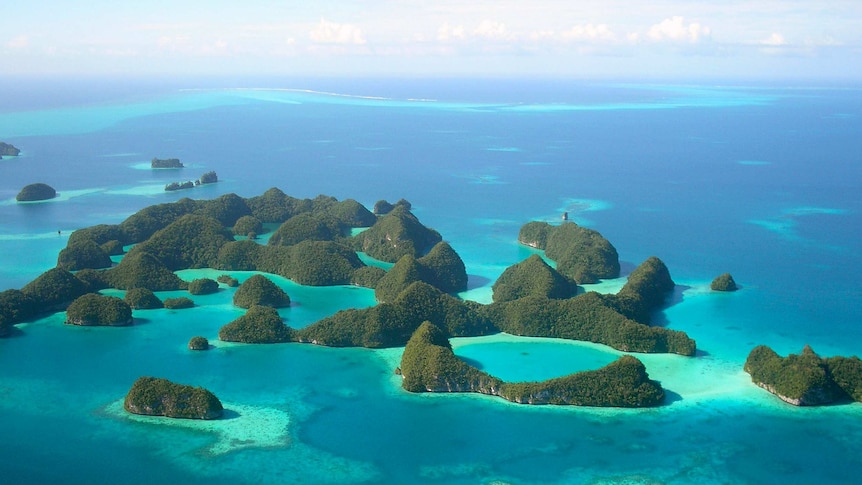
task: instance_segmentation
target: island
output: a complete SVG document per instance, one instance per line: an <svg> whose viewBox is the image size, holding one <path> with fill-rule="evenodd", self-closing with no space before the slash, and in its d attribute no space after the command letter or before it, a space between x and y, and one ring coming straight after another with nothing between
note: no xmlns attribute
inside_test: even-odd
<svg viewBox="0 0 862 485"><path fill-rule="evenodd" d="M588 284L597 283L599 279L619 277L620 271L618 254L613 245L598 232L578 225L573 222L565 221L556 227L541 221L532 221L522 226L519 232L518 239L520 243L534 248L544 250L547 257L556 262L558 271L577 284Z"/></svg>
<svg viewBox="0 0 862 485"><path fill-rule="evenodd" d="M183 164L180 160L176 158L162 159L156 158L151 159L151 168L156 169L175 169L184 168Z"/></svg>
<svg viewBox="0 0 862 485"><path fill-rule="evenodd" d="M276 308L290 306L290 298L288 294L269 279L262 275L258 274L252 276L240 285L234 295L233 300L233 304L238 307L248 309L256 305L270 306Z"/></svg>
<svg viewBox="0 0 862 485"><path fill-rule="evenodd" d="M730 273L723 273L715 278L710 285L711 290L715 291L728 292L736 291L738 287L736 283Z"/></svg>
<svg viewBox="0 0 862 485"><path fill-rule="evenodd" d="M133 319L130 305L123 300L113 296L106 296L94 293L88 293L74 300L68 307L66 311L66 324L81 326L124 326L132 324Z"/></svg>
<svg viewBox="0 0 862 485"><path fill-rule="evenodd" d="M165 307L163 303L150 289L138 287L128 290L124 296L124 301L126 301L132 309L157 309Z"/></svg>
<svg viewBox="0 0 862 485"><path fill-rule="evenodd" d="M25 202L49 200L55 198L57 194L56 190L52 187L44 183L34 183L26 186L17 194L16 201L21 202Z"/></svg>
<svg viewBox="0 0 862 485"><path fill-rule="evenodd" d="M0 142L0 160L4 156L17 156L20 154L20 150L14 146L10 144L4 142Z"/></svg>
<svg viewBox="0 0 862 485"><path fill-rule="evenodd" d="M199 278L192 281L188 284L188 290L191 295L205 295L215 293L219 290L219 285L217 281L209 278Z"/></svg>
<svg viewBox="0 0 862 485"><path fill-rule="evenodd" d="M222 327L219 331L219 339L223 341L250 343L281 343L293 341L294 332L291 328L284 324L276 309L268 306L254 305L244 315Z"/></svg>
<svg viewBox="0 0 862 485"><path fill-rule="evenodd" d="M786 357L781 357L768 346L760 345L751 350L743 369L751 375L752 382L775 395L783 401L798 406L816 406L845 401L853 401L862 402L862 360L855 356L822 358L806 345L800 354L790 354Z"/></svg>
<svg viewBox="0 0 862 485"><path fill-rule="evenodd" d="M480 370L459 359L453 352L444 332L427 320L419 326L406 345L401 362L402 387L409 392L473 392L497 396L513 402L524 404L546 404L615 407L646 407L660 405L664 398L664 391L658 382L650 380L642 363L633 356L625 356L598 370L581 372L558 378L540 382L507 383Z"/></svg>
<svg viewBox="0 0 862 485"><path fill-rule="evenodd" d="M140 377L134 383L124 399L124 410L134 414L175 418L198 419L210 420L220 418L223 414L223 406L219 399L207 389L174 383L166 379L151 377Z"/></svg>
<svg viewBox="0 0 862 485"><path fill-rule="evenodd" d="M188 349L197 351L204 350L209 350L209 344L208 340L204 337L200 336L196 336L191 338L188 344Z"/></svg>

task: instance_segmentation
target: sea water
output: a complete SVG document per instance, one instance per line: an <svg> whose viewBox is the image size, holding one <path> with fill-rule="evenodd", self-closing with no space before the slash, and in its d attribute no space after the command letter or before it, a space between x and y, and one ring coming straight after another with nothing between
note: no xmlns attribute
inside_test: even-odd
<svg viewBox="0 0 862 485"><path fill-rule="evenodd" d="M145 206L187 198L213 198L230 192L249 198L275 186L295 197L331 196L356 199L370 208L378 199L408 199L422 222L439 231L464 259L470 279L462 298L491 302L491 286L504 269L536 252L517 244L518 227L529 220L559 221L562 214L605 235L617 248L625 274L652 254L664 260L677 284L674 296L655 321L697 339L698 356L637 355L667 391L666 405L652 409L600 409L518 405L479 395L414 395L402 391L395 373L401 350L338 349L297 344L243 345L219 342L217 329L242 313L230 304L234 288L196 297L194 310L135 310L135 325L123 328L66 327L62 312L19 325L13 337L0 340L1 475L11 483L181 480L214 483L840 483L853 481L862 462L862 408L858 403L811 409L790 407L752 384L741 366L753 346L766 343L783 355L809 344L822 355L862 355L859 240L862 232L862 91L853 86L684 86L530 80L258 80L237 85L223 80L130 83L109 80L6 80L0 95L0 139L21 148L21 156L0 159L0 289L19 288L52 266L72 230L100 223L117 223ZM455 353L486 371L511 381L544 379L603 365L623 354L601 345L501 336L453 340ZM211 389L226 405L225 419L207 422L129 416L120 402L136 378L144 374ZM343 309L373 306L373 291L354 287L308 288L274 276L294 302L279 314L297 329ZM53 201L19 204L13 198L24 184L46 182L61 194ZM220 182L176 193L162 190L168 182L191 180L214 169ZM742 289L729 295L708 291L711 278L730 271ZM150 170L149 159L180 157L184 170ZM210 338L212 350L189 353L186 342L196 334ZM625 279L587 286L585 290L615 292ZM222 274L212 270L180 271L183 279ZM161 298L188 294L164 291ZM242 281L252 273L231 273Z"/></svg>

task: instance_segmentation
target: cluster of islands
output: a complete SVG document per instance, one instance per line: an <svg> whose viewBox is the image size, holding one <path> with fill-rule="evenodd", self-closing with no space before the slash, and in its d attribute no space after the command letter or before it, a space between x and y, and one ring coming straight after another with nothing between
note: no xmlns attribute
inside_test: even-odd
<svg viewBox="0 0 862 485"><path fill-rule="evenodd" d="M471 392L492 395L517 403L628 407L657 406L663 402L666 393L637 357L626 354L605 367L539 382L506 382L475 367L454 355L448 339L498 333L588 341L633 353L670 353L695 357L697 343L685 333L652 324L651 317L664 306L675 285L666 266L659 258L650 257L629 274L625 285L615 294L584 292L578 286L621 275L617 249L598 232L565 220L559 225L533 221L521 226L518 242L541 251L506 269L493 285L492 304L482 304L457 298L456 294L467 289L467 271L461 258L437 231L420 223L408 201L377 201L372 211L353 199L340 200L322 195L312 199L297 199L275 188L248 199L231 193L211 200L182 200L145 207L119 224L101 224L73 231L55 266L21 288L0 292L0 336L15 332L15 325L51 312L65 311L67 325L125 326L134 324L133 310L194 307L194 302L188 297L160 299L155 292L186 289L191 296L216 292L222 285L236 288L232 303L247 312L219 329L218 340L251 344L302 343L338 347L405 347L398 369L404 389L411 392ZM744 366L755 383L794 404L809 405L845 400L862 400L862 361L856 357L820 358L807 348L801 356L778 357L768 346L755 347ZM302 285L355 285L373 289L378 304L369 308L343 310L298 330L286 325L275 308L288 306L292 299L266 275L280 275ZM175 417L211 419L221 416L223 406L211 391L144 376L134 383L124 402L128 412ZM191 268L260 272L241 283L228 274L185 282L174 272ZM738 287L730 274L722 274L711 283L714 291L733 291ZM188 349L202 352L212 348L203 336L190 336ZM393 264L389 270L364 263L358 253ZM100 289L126 290L123 298L99 294ZM277 225L265 245L256 237ZM110 256L121 256L118 264Z"/></svg>

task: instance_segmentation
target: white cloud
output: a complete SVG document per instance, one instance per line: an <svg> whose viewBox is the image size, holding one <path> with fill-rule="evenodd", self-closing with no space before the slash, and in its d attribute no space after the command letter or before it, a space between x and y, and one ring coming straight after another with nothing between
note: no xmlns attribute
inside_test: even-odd
<svg viewBox="0 0 862 485"><path fill-rule="evenodd" d="M785 39L781 34L773 32L769 37L761 41L760 40L760 44L770 46L778 46L787 45L787 41Z"/></svg>
<svg viewBox="0 0 862 485"><path fill-rule="evenodd" d="M509 36L505 25L506 24L491 20L483 20L473 32L473 35L479 37L483 37L491 39L504 39Z"/></svg>
<svg viewBox="0 0 862 485"><path fill-rule="evenodd" d="M561 33L561 38L565 40L594 42L595 41L614 41L617 37L615 33L605 24L601 24L595 25L591 23L584 25L577 25L568 30Z"/></svg>
<svg viewBox="0 0 862 485"><path fill-rule="evenodd" d="M25 35L18 35L5 43L6 47L16 49L20 49L29 46L29 37Z"/></svg>
<svg viewBox="0 0 862 485"><path fill-rule="evenodd" d="M437 39L441 41L447 41L455 39L460 40L465 38L465 28L461 25L456 26L452 27L447 22L442 25L438 28Z"/></svg>
<svg viewBox="0 0 862 485"><path fill-rule="evenodd" d="M696 22L685 24L683 16L674 16L652 26L647 33L648 38L657 41L686 42L691 43L697 43L711 36L711 31L709 27Z"/></svg>
<svg viewBox="0 0 862 485"><path fill-rule="evenodd" d="M331 22L321 19L319 24L315 28L309 32L309 36L312 41L316 43L329 44L347 44L362 45L366 44L366 40L361 29L354 25Z"/></svg>

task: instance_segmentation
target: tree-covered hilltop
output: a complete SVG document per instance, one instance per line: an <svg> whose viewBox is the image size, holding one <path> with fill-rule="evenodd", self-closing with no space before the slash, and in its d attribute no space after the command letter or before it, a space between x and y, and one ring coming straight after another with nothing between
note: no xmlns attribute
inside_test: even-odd
<svg viewBox="0 0 862 485"><path fill-rule="evenodd" d="M711 290L716 291L730 292L735 291L739 288L730 273L723 273L715 278L710 285Z"/></svg>
<svg viewBox="0 0 862 485"><path fill-rule="evenodd" d="M270 237L268 245L292 246L306 240L319 241L332 241L341 236L341 230L338 222L335 218L322 214L317 214L310 212L305 212L296 215L284 222L279 227Z"/></svg>
<svg viewBox="0 0 862 485"><path fill-rule="evenodd" d="M494 302L510 301L529 296L543 297L553 299L562 299L569 298L575 295L577 291L576 285L567 279L544 261L540 256L534 254L523 261L507 268L492 286Z"/></svg>
<svg viewBox="0 0 862 485"><path fill-rule="evenodd" d="M417 258L423 255L442 239L441 235L436 231L421 224L417 218L403 206L397 206L389 213L381 217L367 230L353 237L353 243L356 250L361 251L378 260L394 263L407 253Z"/></svg>
<svg viewBox="0 0 862 485"><path fill-rule="evenodd" d="M497 395L502 381L471 366L454 355L446 333L428 321L424 321L413 333L406 345L401 360L400 368L403 379L401 387L410 392L474 392Z"/></svg>
<svg viewBox="0 0 862 485"><path fill-rule="evenodd" d="M250 343L280 343L293 341L294 335L294 330L284 324L276 309L266 306L254 305L244 315L223 326L219 331L219 339L223 341Z"/></svg>
<svg viewBox="0 0 862 485"><path fill-rule="evenodd" d="M180 309L187 309L195 307L194 301L187 297L177 297L173 298L168 298L163 301L164 308L173 310Z"/></svg>
<svg viewBox="0 0 862 485"><path fill-rule="evenodd" d="M166 379L150 377L140 377L135 382L127 394L124 401L124 409L129 412L135 414L176 418L199 419L217 419L223 415L223 406L219 399L207 389L174 383Z"/></svg>
<svg viewBox="0 0 862 485"><path fill-rule="evenodd" d="M165 307L163 303L151 290L145 288L134 288L127 291L123 298L129 305L133 309L157 309Z"/></svg>
<svg viewBox="0 0 862 485"><path fill-rule="evenodd" d="M143 249L136 246L129 251L117 266L101 273L105 282L111 287L119 289L147 288L153 291L164 291L186 289L188 284L181 279L157 258Z"/></svg>
<svg viewBox="0 0 862 485"><path fill-rule="evenodd" d="M297 340L335 347L360 346L374 348L400 346L405 344L423 321L428 320L437 322L452 336L477 336L498 332L485 315L480 304L455 298L423 282L414 282L390 303L381 303L371 308L342 310L309 326L296 331Z"/></svg>
<svg viewBox="0 0 862 485"><path fill-rule="evenodd" d="M233 297L233 305L247 309L257 305L267 306L276 308L290 306L290 299L287 293L265 276L258 274L252 276L239 286Z"/></svg>
<svg viewBox="0 0 862 485"><path fill-rule="evenodd" d="M44 183L34 183L23 187L16 197L16 201L21 202L39 201L52 199L57 196L56 190L52 187Z"/></svg>
<svg viewBox="0 0 862 485"><path fill-rule="evenodd" d="M513 402L524 404L547 404L614 407L644 407L659 405L664 397L664 391L658 382L650 380L642 363L632 356L625 356L598 370L581 372L558 378L540 382L507 383L471 366L454 355L445 333L427 320L419 326L406 345L401 361L402 387L411 392L475 392L498 396Z"/></svg>
<svg viewBox="0 0 862 485"><path fill-rule="evenodd" d="M184 166L180 160L176 158L160 159L154 157L151 161L151 168L157 169L168 168L183 168Z"/></svg>
<svg viewBox="0 0 862 485"><path fill-rule="evenodd" d="M47 271L23 287L20 291L39 306L40 311L52 311L64 309L75 299L89 292L90 288L82 281L70 272L61 268L54 268Z"/></svg>
<svg viewBox="0 0 862 485"><path fill-rule="evenodd" d="M130 305L120 298L92 293L88 293L74 300L68 307L66 311L66 324L85 326L124 326L132 324L133 320Z"/></svg>
<svg viewBox="0 0 862 485"><path fill-rule="evenodd" d="M578 284L596 283L601 278L615 278L619 276L620 268L617 251L611 243L596 231L579 226L572 222L565 222L558 226L552 226L548 223L535 221L525 224L519 231L519 242L534 248L545 250L546 256L557 263L557 271Z"/></svg>
<svg viewBox="0 0 862 485"><path fill-rule="evenodd" d="M415 281L422 281L431 285L446 293L453 293L465 290L467 285L467 275L465 266L460 257L448 243L441 241L435 245L425 256L417 259L412 254L407 254L401 257L396 263L379 281L375 287L375 295L378 301L384 302L393 300L405 289Z"/></svg>
<svg viewBox="0 0 862 485"><path fill-rule="evenodd" d="M765 345L760 345L751 350L743 369L750 374L754 383L774 394L784 401L797 406L811 406L827 404L844 400L853 400L862 402L862 361L857 357L843 357L821 358L807 344L800 354L790 354L786 357L782 357Z"/></svg>
<svg viewBox="0 0 862 485"><path fill-rule="evenodd" d="M674 289L675 285L666 266L659 258L651 256L637 267L628 277L627 282L617 294L604 296L608 304L625 316L631 319L644 324L650 324L652 314L664 306Z"/></svg>
<svg viewBox="0 0 862 485"><path fill-rule="evenodd" d="M188 290L191 295L205 295L215 293L219 290L219 285L217 281L209 278L198 278L188 283Z"/></svg>
<svg viewBox="0 0 862 485"><path fill-rule="evenodd" d="M4 156L17 156L20 154L20 150L14 146L10 144L4 142L0 142L0 160Z"/></svg>
<svg viewBox="0 0 862 485"><path fill-rule="evenodd" d="M263 234L265 229L261 221L256 217L252 215L244 215L237 220L233 226L232 229L233 234L237 236L247 236L251 233L258 235Z"/></svg>
<svg viewBox="0 0 862 485"><path fill-rule="evenodd" d="M217 263L217 256L221 247L228 242L233 240L233 236L216 219L204 215L188 214L182 216L164 228L159 230L144 242L136 246L130 251L143 251L152 255L160 261L169 269L173 271L190 268L202 268L215 267Z"/></svg>
<svg viewBox="0 0 862 485"><path fill-rule="evenodd" d="M57 266L72 271L90 268L91 269L109 268L113 264L108 252L100 245L91 239L80 238L72 243L68 243L66 247L59 252Z"/></svg>
<svg viewBox="0 0 862 485"><path fill-rule="evenodd" d="M374 204L373 209L373 214L378 215L383 215L387 214L393 210L397 207L402 207L408 210L412 210L412 204L407 200L402 198L393 204L383 199L379 200Z"/></svg>

